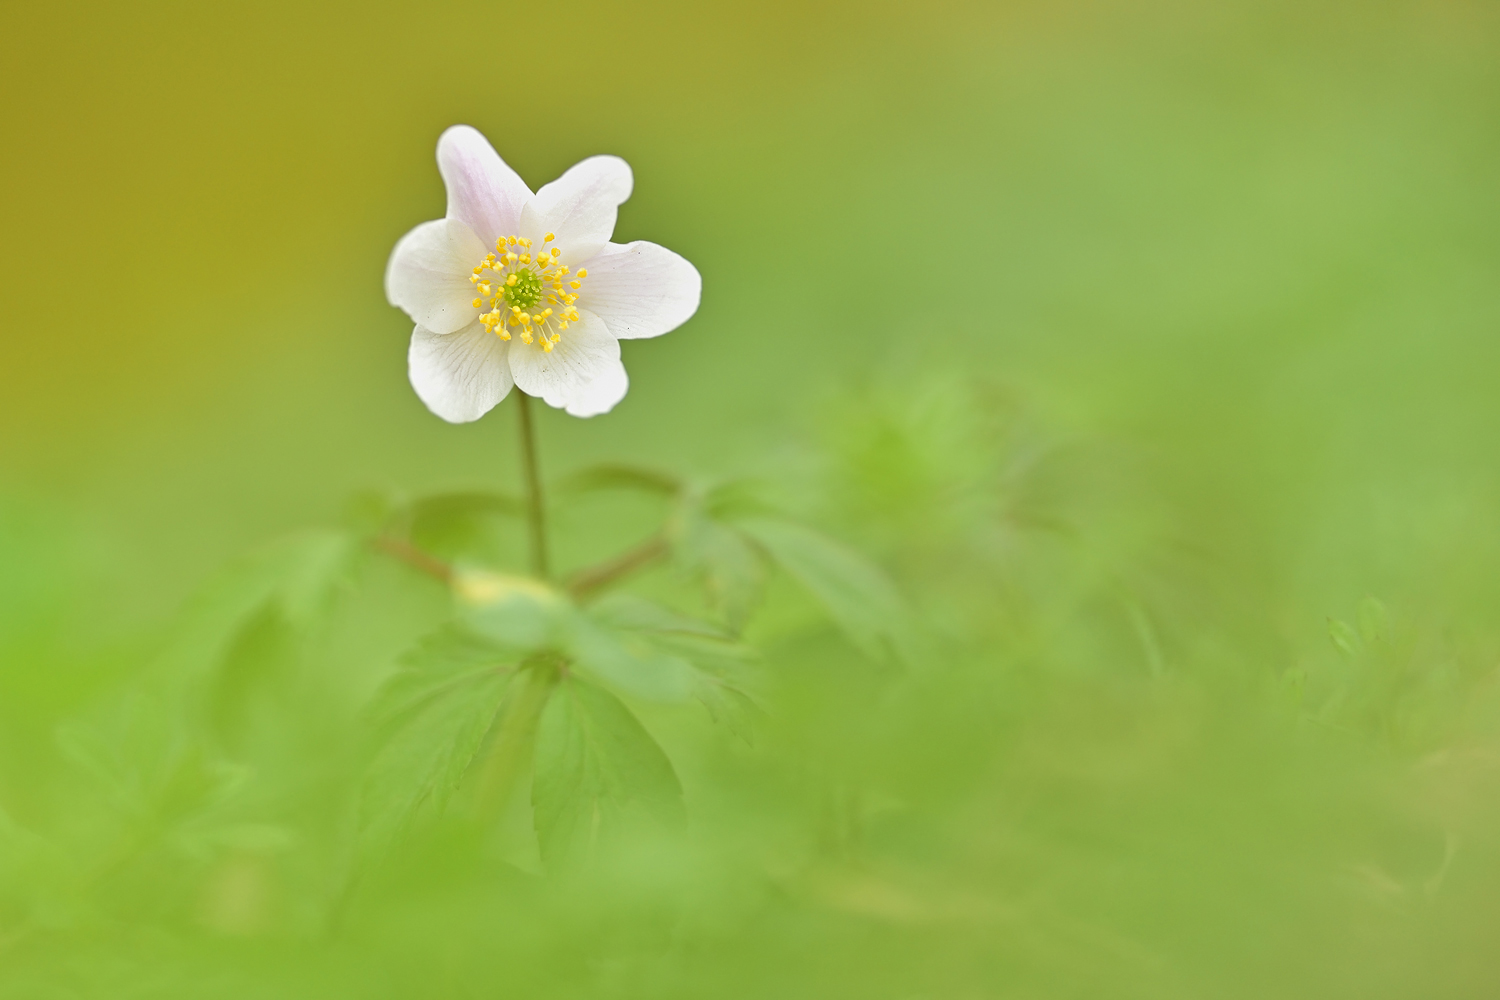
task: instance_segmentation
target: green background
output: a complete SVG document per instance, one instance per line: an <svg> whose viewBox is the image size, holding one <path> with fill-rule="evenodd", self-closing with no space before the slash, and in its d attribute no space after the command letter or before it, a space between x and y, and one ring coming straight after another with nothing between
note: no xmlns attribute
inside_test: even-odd
<svg viewBox="0 0 1500 1000"><path fill-rule="evenodd" d="M284 911L248 929L179 914L161 954L132 965L144 918L0 944L20 996L78 996L126 975L144 996L275 980L354 995L1141 996L1484 996L1497 976L1500 719L1496 706L1500 273L1500 12L1484 2L1101 3L7 5L0 12L0 219L0 804L20 822L43 826L67 786L51 733L125 683L182 603L227 559L287 529L335 521L355 491L515 485L512 412L453 428L427 413L405 382L407 319L384 302L381 273L394 240L444 206L432 150L446 125L474 124L534 188L594 152L623 155L637 176L616 233L680 251L705 278L700 313L669 337L624 346L632 390L612 414L585 421L541 413L543 465L554 474L606 457L719 474L752 469L797 482L810 461L835 482L810 516L884 561L928 622L963 648L945 676L900 682L847 665L789 624L766 630L786 687L770 737L742 754L699 736L677 738L698 840L692 874L637 858L597 892L454 874L437 847L414 863L405 901L330 942ZM764 889L767 844L838 825L845 794L907 817L834 850L836 875L809 875L798 892ZM992 497L1021 483L1058 540L1002 535L953 495ZM561 522L563 558L579 562L600 529L582 516ZM120 890L153 914L149 884Z"/></svg>

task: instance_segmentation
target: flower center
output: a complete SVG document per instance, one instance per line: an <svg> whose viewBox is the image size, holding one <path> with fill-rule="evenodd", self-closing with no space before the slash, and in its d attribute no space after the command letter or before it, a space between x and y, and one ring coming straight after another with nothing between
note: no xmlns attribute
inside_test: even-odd
<svg viewBox="0 0 1500 1000"><path fill-rule="evenodd" d="M488 254L472 272L470 280L479 294L473 301L473 307L482 311L479 318L488 330L504 340L511 340L512 329L518 329L523 344L535 344L549 353L571 323L580 320L574 304L587 269L580 269L570 281L567 277L570 268L557 262L560 252L557 247L545 248L555 237L550 233L545 236L543 249L533 253L531 240L517 236L501 237L496 244L496 252Z"/></svg>

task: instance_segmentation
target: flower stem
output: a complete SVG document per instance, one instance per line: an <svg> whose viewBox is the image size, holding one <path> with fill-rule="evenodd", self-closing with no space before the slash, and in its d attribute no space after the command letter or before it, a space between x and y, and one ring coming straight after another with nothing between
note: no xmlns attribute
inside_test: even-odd
<svg viewBox="0 0 1500 1000"><path fill-rule="evenodd" d="M518 388L515 392L518 404L519 424L526 489L526 497L530 550L530 568L533 575L540 579L546 579L549 575L549 568L543 499L537 460L534 425L530 409L530 397Z"/></svg>
<svg viewBox="0 0 1500 1000"><path fill-rule="evenodd" d="M569 591L575 599L582 600L602 588L636 571L651 565L669 553L669 547L666 537L660 533L609 561L573 574L567 582Z"/></svg>

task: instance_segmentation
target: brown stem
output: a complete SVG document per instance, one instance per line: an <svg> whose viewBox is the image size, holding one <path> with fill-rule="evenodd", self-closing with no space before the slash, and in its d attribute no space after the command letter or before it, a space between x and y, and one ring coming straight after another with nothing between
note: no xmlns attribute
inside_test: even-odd
<svg viewBox="0 0 1500 1000"><path fill-rule="evenodd" d="M370 543L377 549L446 584L451 583L453 575L452 566L417 548L405 540L388 536L378 536Z"/></svg>
<svg viewBox="0 0 1500 1000"><path fill-rule="evenodd" d="M568 590L575 599L581 599L617 580L649 565L668 554L668 543L663 535L658 534L607 562L578 571L568 580Z"/></svg>
<svg viewBox="0 0 1500 1000"><path fill-rule="evenodd" d="M544 506L536 452L535 431L530 408L528 395L517 387L515 392L517 399L524 474L526 482L526 496L529 531L531 572L535 577L545 580L549 575Z"/></svg>

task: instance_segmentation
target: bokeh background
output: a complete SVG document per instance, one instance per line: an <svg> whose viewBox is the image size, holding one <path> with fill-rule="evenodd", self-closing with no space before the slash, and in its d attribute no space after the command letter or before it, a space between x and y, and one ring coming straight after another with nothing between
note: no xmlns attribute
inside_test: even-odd
<svg viewBox="0 0 1500 1000"><path fill-rule="evenodd" d="M36 918L19 889L0 924L0 987L17 996L155 995L985 997L1486 996L1500 971L1500 705L1497 701L1500 401L1500 11L1476 0L1098 3L21 4L0 8L0 734L0 814L15 831L67 828L80 787L54 734L126 689L203 581L239 554L295 528L338 522L355 493L515 485L512 412L453 428L427 413L405 382L406 318L384 302L381 273L394 240L444 207L433 146L448 124L476 125L534 188L590 153L619 153L637 174L617 235L675 248L704 273L702 310L670 337L624 347L633 389L614 413L584 422L542 413L543 464L554 474L603 458L779 479L814 521L884 562L949 654L916 678L865 668L785 599L761 637L779 690L763 735L748 749L667 714L651 718L682 772L696 834L690 864L640 856L589 887L559 887L441 834L338 928L315 914L316 864L278 861L273 903L213 904L215 887L263 878L249 860L201 859L204 890L126 879L80 916ZM590 546L598 525L562 516L563 548ZM440 602L426 592L406 602L414 633ZM4 871L36 870L14 834Z"/></svg>

